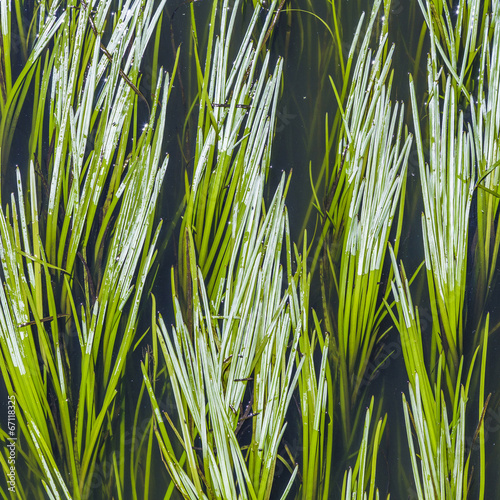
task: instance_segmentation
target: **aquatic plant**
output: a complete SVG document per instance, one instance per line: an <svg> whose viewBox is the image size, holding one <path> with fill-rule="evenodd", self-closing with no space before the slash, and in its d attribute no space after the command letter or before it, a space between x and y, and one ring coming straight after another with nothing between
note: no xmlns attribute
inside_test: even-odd
<svg viewBox="0 0 500 500"><path fill-rule="evenodd" d="M443 387L447 383L448 369L445 353L441 352L435 372L429 369L425 361L418 307L413 306L407 278L403 267L398 271L393 252L391 252L396 278L393 288L398 316L393 318L400 335L409 382L410 405L402 394L407 434L417 495L419 499L438 498L461 498L467 496L470 484L469 469L470 453L466 456L465 421L466 417L466 405L469 398L471 379L479 347L475 353L462 385L463 357L461 358L456 385L453 389L454 399L448 402ZM475 438L479 435L479 443L482 457L480 474L481 490L480 498L484 498L484 435L481 429L484 416L485 367L487 344L488 320L483 331L483 349L482 353L480 393L479 420ZM417 454L412 433L414 427L419 449ZM431 377L436 377L433 384Z"/></svg>
<svg viewBox="0 0 500 500"><path fill-rule="evenodd" d="M424 205L422 224L426 268L433 322L433 348L430 361L434 365L442 352L446 355L446 385L453 400L459 362L463 351L463 329L465 325L464 307L469 215L474 186L472 163L474 154L471 130L466 132L462 113L458 113L456 96L452 89L451 78L447 79L443 103L439 96L439 86L429 60L428 78L430 99L428 105L430 156L428 163L425 162L420 129L420 119L416 110L416 100L412 81L410 85L417 141L417 147Z"/></svg>
<svg viewBox="0 0 500 500"><path fill-rule="evenodd" d="M141 2L128 3L125 10L110 14L111 1L98 3L96 13L90 13L90 6L70 7L56 16L56 4L49 15L53 45L47 49L45 69L40 79L44 99L48 93L47 104L36 102L34 127L31 131L33 156L28 171L28 189L24 191L21 172L16 170L17 194L0 214L2 275L1 304L1 374L10 394L15 394L20 435L18 451L27 464L27 481L18 481L18 498L42 498L44 491L50 498L88 498L96 466L103 455L115 458L125 451L122 438L117 449L109 435L123 402L117 395L129 353L137 340L138 316L146 280L154 260L161 224L155 223L155 209L168 161L161 151L171 80L160 73L148 123L140 134L131 126L138 111L137 79L141 57L161 9L143 8ZM44 137L52 137L52 148L43 172L36 151ZM99 36L108 15L118 20L106 47ZM107 489L112 483L123 489L125 478L116 465L108 470ZM1 460L4 470L9 470L5 459ZM2 440L8 436L2 429Z"/></svg>
<svg viewBox="0 0 500 500"><path fill-rule="evenodd" d="M392 2L314 3L240 1L184 2L169 13L165 1L114 0L39 2L34 9L22 0L6 1L0 6L0 147L1 195L15 190L8 203L0 197L0 368L7 393L16 397L18 479L15 492L18 498L221 498L380 499L379 454L394 445L382 437L393 416L384 394L388 340L400 346L408 383L398 415L405 426L404 447L411 465L406 471L419 499L485 497L487 474L485 418L488 405L486 367L490 331L489 302L495 281L499 241L498 227L498 111L500 2L418 0L409 9L421 11L424 21L404 49L412 50L409 106L396 100L395 59L399 45L390 45ZM287 211L296 172L275 174L273 152L277 142L278 103L286 86L286 58L295 50L311 66L309 94L319 94L309 113L302 113L306 150L321 149L319 165L309 164L310 202L299 215ZM401 237L417 201L422 201L422 265L409 280L400 259ZM181 113L175 170L183 185L167 184L166 138L175 119L169 111L175 91ZM432 322L430 333L423 331L420 310L412 300L427 301L422 286L428 291ZM182 12L189 26L189 39L177 47L175 22ZM407 203L407 172L414 167L421 185ZM9 476L9 452L3 445L0 460L5 477ZM466 297L470 283L478 290L474 303ZM427 40L430 44L425 69L420 67ZM23 138L20 129L25 112L30 116ZM428 89L415 81L424 69ZM150 58L150 79L145 82L144 63ZM383 497L397 491L397 485L389 484ZM298 49L291 41L296 32L302 38ZM158 67L166 56L170 74ZM2 445L12 437L1 427ZM163 49L167 39L173 50L168 57ZM408 164L413 147L418 162ZM380 374L382 389L371 383ZM319 25L325 38L314 37Z"/></svg>
<svg viewBox="0 0 500 500"><path fill-rule="evenodd" d="M424 353L418 308L413 306L407 278L403 267L398 272L395 255L390 251L396 278L393 290L399 319L391 313L401 337L404 357L409 380L410 406L403 394L403 403L414 478L418 498L455 498L468 497L471 479L469 475L470 453L466 456L465 443L465 420L476 357L482 344L479 392L479 418L474 440L479 435L480 462L479 475L479 499L485 496L485 448L483 422L485 411L485 370L490 318L478 326L481 335L476 335L471 352L467 353L464 347L467 309L465 297L468 236L471 206L475 187L474 178L476 169L480 173L481 151L479 147L482 135L474 125L474 112L471 123L467 123L457 105L464 98L474 110L473 84L469 74L476 54L475 43L479 20L477 2L461 3L457 8L457 18L454 28L450 22L448 6L443 7L444 17L437 16L436 3L427 1L426 8L421 4L431 39L431 48L427 64L428 96L425 122L420 118L414 84L410 77L410 88L424 207L422 226L426 270L432 318L432 331L429 351ZM461 53L460 36L463 21L466 29L465 55ZM421 128L427 131L429 148L427 162L425 156ZM412 423L420 450L416 453L411 432ZM488 46L487 31L481 33L482 42ZM485 14L484 21L487 30L489 17ZM480 289L479 294L484 299L484 290ZM463 60L458 68L459 56ZM444 60L445 68L439 66Z"/></svg>
<svg viewBox="0 0 500 500"><path fill-rule="evenodd" d="M495 282L495 271L498 258L498 249L500 242L500 234L495 219L497 221L500 178L499 178L500 152L500 122L499 118L500 108L498 101L498 90L500 86L500 64L499 60L500 42L500 6L498 2L493 2L491 13L484 16L482 29L484 40L480 51L479 72L476 101L472 109L472 127L478 168L476 185L477 189L477 229L475 237L474 260L475 281L478 290L475 306L476 316L484 314L485 303Z"/></svg>

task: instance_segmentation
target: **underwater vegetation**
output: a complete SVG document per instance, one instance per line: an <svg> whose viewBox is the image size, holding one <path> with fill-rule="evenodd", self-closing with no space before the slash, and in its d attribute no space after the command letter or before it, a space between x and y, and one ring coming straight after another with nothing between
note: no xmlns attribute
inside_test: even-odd
<svg viewBox="0 0 500 500"><path fill-rule="evenodd" d="M500 318L497 311L500 178L500 0L333 1L163 0L1 0L0 11L0 369L2 378L0 430L1 497L7 499L308 499L486 499L500 495L495 444L499 429L498 372L494 361Z"/></svg>

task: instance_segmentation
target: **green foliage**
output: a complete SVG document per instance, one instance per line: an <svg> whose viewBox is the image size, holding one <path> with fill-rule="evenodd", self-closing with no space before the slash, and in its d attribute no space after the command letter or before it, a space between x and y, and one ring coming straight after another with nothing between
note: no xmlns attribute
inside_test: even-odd
<svg viewBox="0 0 500 500"><path fill-rule="evenodd" d="M429 163L425 163L420 128L420 121L416 108L415 92L411 80L410 85L414 115L424 207L422 222L427 277L433 320L433 347L431 363L436 363L438 355L444 352L447 357L446 385L453 400L460 356L463 352L463 331L465 320L464 308L469 216L474 184L471 160L474 155L472 134L470 129L466 132L462 113L458 113L456 96L452 89L451 78L447 80L442 106L435 74L429 60L428 70L429 96L428 110L430 151Z"/></svg>
<svg viewBox="0 0 500 500"><path fill-rule="evenodd" d="M194 251L190 251L190 274L192 278L192 332L186 325L172 278L176 327L169 334L160 316L157 332L175 396L175 418L170 411L164 413L182 447L179 459L155 398L149 380L145 379L152 401L158 428L156 432L167 468L184 498L248 498L269 499L271 495L280 440L286 427L285 416L304 360L295 367L299 331L291 328L290 310L293 305L288 293L281 294L282 272L280 259L285 217L282 182L265 217L260 215L263 181L262 175L246 196L247 204L243 214L233 211L231 221L234 228L233 243L236 250L232 255L225 278L220 284L214 300L208 297L201 269L196 267ZM246 446L241 444L243 429L251 425L251 438ZM295 465L285 496L298 470Z"/></svg>
<svg viewBox="0 0 500 500"><path fill-rule="evenodd" d="M186 185L186 208L183 218L179 248L179 271L184 293L188 293L189 282L186 256L188 252L186 236L186 229L191 228L200 266L206 278L210 295L224 275L233 250L231 235L232 229L229 223L233 208L241 212L241 194L250 189L261 172L267 177L270 161L270 141L274 133L276 106L283 62L278 61L272 76L268 79L269 53L265 58L259 70L259 57L263 40L278 2L274 1L259 32L257 45L251 40L260 14L260 7L255 10L232 63L229 58L234 27L238 13L237 3L232 10L231 17L226 17L229 10L227 2L222 5L220 35L215 39L217 1L213 4L208 42L208 47L204 73L199 62L198 47L195 47L199 100L199 111L193 178L191 183Z"/></svg>
<svg viewBox="0 0 500 500"><path fill-rule="evenodd" d="M486 356L490 332L487 305L495 280L500 234L498 227L499 171L500 1L418 0L424 21L411 63L417 73L428 33L427 90L425 95L410 76L411 117L395 98L396 47L389 44L392 2L376 0L368 16L358 15L362 2L303 2L184 2L178 7L189 13L189 41L176 49L174 15L170 15L171 75L158 68L165 37L166 1L114 0L39 2L25 21L28 2L7 0L0 4L0 154L1 190L16 186L8 204L0 197L0 368L6 389L17 401L19 477L16 495L20 498L116 498L261 499L378 499L377 463L387 419L384 396L373 397L371 381L383 364L382 350L395 324L410 385L402 409L415 489L419 499L468 498L472 478L478 477L478 498L486 497ZM270 168L287 53L293 49L288 27L301 36L297 59L311 63L309 94L316 96L305 135L306 150L326 148L321 165L309 169L313 197L303 213L290 222L285 203L292 176L274 179ZM413 139L407 128L414 130L423 207L422 222L423 263L432 317L431 335L426 341L403 265L396 265L405 220L412 216L406 202L406 184ZM167 107L177 75L186 115L179 138L181 154L189 166L183 173L182 200L170 229L163 234L159 201L176 187L163 186L169 157L164 153L165 137L170 131ZM159 281L156 296L149 293L157 274L158 250L171 248L175 256L168 286ZM25 112L31 116L26 134L26 165L13 169L12 154ZM466 448L466 435L475 416L479 468ZM0 463L5 475L9 472L6 431L0 428ZM142 81L141 67L147 54L153 55L151 87ZM136 394L127 392L127 374L142 374ZM473 307L468 308L466 292L470 279L478 291ZM178 63L185 52L188 60L185 93ZM277 39L283 42L285 61L268 50ZM305 222L296 245L289 224ZM476 195L477 227L469 225ZM146 345L140 367L134 350ZM192 152L189 126L197 119ZM172 327L168 323L170 291L173 305ZM345 28L350 17L355 18L353 34ZM319 25L325 38L313 37ZM472 324L477 338L466 336Z"/></svg>
<svg viewBox="0 0 500 500"><path fill-rule="evenodd" d="M403 393L403 404L407 434L417 495L419 499L466 498L470 482L468 475L470 455L465 455L465 432L466 404L469 398L470 386L475 359L480 348L476 350L468 371L465 384L460 383L463 366L463 357L461 360L453 400L447 402L442 386L446 381L449 369L444 352L440 355L434 375L425 362L418 308L413 306L407 278L403 267L398 272L394 255L391 249L396 281L393 286L398 318L392 316L400 334L409 382L410 405ZM484 383L488 325L487 321L484 331L480 393L484 395ZM480 417L478 429L482 428L482 413L484 405L484 397L480 397ZM484 482L484 459L481 463L480 482ZM484 435L480 440L481 454L484 454ZM412 432L414 427L418 446L417 453ZM431 374L436 378L436 383L431 383ZM482 485L482 497L484 497L484 485ZM433 334L433 343L437 342Z"/></svg>
<svg viewBox="0 0 500 500"><path fill-rule="evenodd" d="M168 160L160 155L171 79L160 74L149 121L140 135L132 131L133 147L128 146L131 117L138 112L133 83L151 28L157 18L150 5L145 11L137 1L116 15L123 20L108 43L108 53L115 54L110 62L102 53L100 40L88 26L90 10L84 6L78 10L69 8L52 22L53 51L42 78L42 87L53 81L48 106L36 103L34 115L38 115L32 134L34 152L46 134L53 138L54 151L48 166L48 179L41 183L36 178L37 165L31 160L26 194L23 189L21 174L17 171L17 196L0 216L3 284L1 299L2 304L1 371L8 390L18 401L17 417L22 437L20 449L28 465L28 481L20 498L41 498L40 482L50 498L77 498L88 497L98 457L109 453L115 458L120 451L111 449L111 439L106 437L121 403L117 396L126 361L136 337L141 300L149 271L155 258L155 249L161 225L155 223L156 207ZM118 61L125 57L125 45L116 43L121 36L133 42L124 71ZM103 16L111 3L100 2L95 26L102 27ZM108 470L110 484L120 476L119 470ZM100 95L95 95L99 84L103 85ZM124 488L123 475L117 482ZM94 248L88 252L89 241Z"/></svg>
<svg viewBox="0 0 500 500"><path fill-rule="evenodd" d="M338 110L331 132L326 118L326 138L327 150L320 175L325 177L324 203L320 203L316 183L312 181L315 207L319 213L316 225L319 236L317 245L310 250L313 255L312 272L319 263L323 303L323 314L327 331L335 331L330 354L336 365L336 383L344 441L348 448L362 415L360 410L354 410L359 402L360 392L368 378L367 369L387 333L380 328L387 311L380 297L388 297L389 287L383 285L382 275L392 223L398 212L395 236L399 241L405 195L406 172L412 139L404 127L404 107L390 102L392 83L391 63L394 47L387 51L387 26L383 26L376 50L369 49L382 2L378 0L373 7L364 36L360 39L364 25L362 16L350 49L341 90L337 89L334 79L330 76L330 82L337 100ZM334 167L330 171L330 153L333 157Z"/></svg>
<svg viewBox="0 0 500 500"><path fill-rule="evenodd" d="M372 397L370 406L367 410L364 424L363 435L355 467L350 469L345 473L343 482L341 499L346 500L353 500L358 499L371 500L380 498L379 491L375 487L376 468L377 456L383 432L386 422L386 417L378 421L375 431L375 435L371 440L369 433L372 413L373 413L374 400ZM371 452L368 451L371 446ZM389 500L389 495L386 500Z"/></svg>
<svg viewBox="0 0 500 500"><path fill-rule="evenodd" d="M500 88L500 6L498 2L493 2L491 14L484 17L483 23L484 27L483 32L486 40L482 45L480 55L477 99L473 110L472 121L474 144L477 157L477 215L478 225L475 240L475 281L478 291L475 309L479 314L483 314L483 309L490 290L495 281L495 272L500 242L500 233L496 222L499 208L500 164L500 122L499 118L500 108L498 104L498 93L495 89Z"/></svg>
<svg viewBox="0 0 500 500"><path fill-rule="evenodd" d="M331 417L334 413L334 392L329 352L330 348L330 335L322 335L322 329L315 311L311 309L315 329L309 334L309 299L311 276L307 271L307 260L303 257L307 255L307 234L305 237L302 258L295 246L293 253L297 263L297 272L294 278L291 273L292 265L289 231L287 231L287 256L288 282L293 285L289 289L293 306L291 310L292 329L299 332L299 352L302 353L303 363L298 380L302 429L302 482L299 496L305 499L328 498L333 464L333 445L334 423ZM318 374L315 359L317 350L321 350L321 360ZM301 362L299 357L296 362Z"/></svg>
<svg viewBox="0 0 500 500"><path fill-rule="evenodd" d="M0 163L4 166L0 170L0 176L3 176L16 126L29 90L33 87L35 100L33 118L37 117L37 105L40 101L40 113L44 112L43 106L53 60L46 49L66 20L66 13L56 16L60 3L54 1L48 10L43 7L38 8L30 24L33 28L29 37L25 34L22 20L23 2L14 1L16 17L13 21L12 2L9 0L1 3L0 12L1 38L0 77L0 148L1 152ZM15 50L20 48L24 64L21 72L17 75L14 69ZM44 68L44 76L40 75L42 64Z"/></svg>

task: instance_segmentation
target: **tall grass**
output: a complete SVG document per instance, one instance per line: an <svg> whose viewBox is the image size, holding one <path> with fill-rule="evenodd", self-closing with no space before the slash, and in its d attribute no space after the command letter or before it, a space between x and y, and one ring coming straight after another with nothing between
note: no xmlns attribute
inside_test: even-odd
<svg viewBox="0 0 500 500"><path fill-rule="evenodd" d="M425 162L420 129L420 119L416 110L416 99L412 81L410 85L417 141L417 147L424 205L422 224L426 267L433 322L433 348L430 362L435 364L440 354L444 353L447 358L446 384L452 400L460 359L463 349L463 330L466 318L464 311L469 216L474 186L472 164L474 153L471 129L466 131L462 113L458 112L456 96L452 89L451 78L447 78L444 99L441 105L439 88L430 58L428 66L428 80L430 100L428 104L428 135L430 143L430 155L428 163Z"/></svg>
<svg viewBox="0 0 500 500"><path fill-rule="evenodd" d="M481 24L479 2L461 2L456 9L457 18L453 24L447 5L428 1L425 6L420 2L431 38L431 48L427 64L428 97L425 106L425 121L419 115L415 87L410 77L410 87L424 208L422 215L422 230L432 322L430 346L424 350L418 308L413 307L408 282L403 268L398 272L395 256L391 254L396 277L393 287L398 317L391 313L401 336L404 358L409 379L410 405L403 394L403 404L414 479L418 498L468 498L472 471L479 475L479 498L485 497L485 447L483 422L485 407L485 370L490 318L478 326L479 334L465 346L464 337L467 321L466 287L470 214L475 187L475 176L480 175L483 151L481 145L483 134L475 125L475 106L474 95L477 89L471 75L477 64L477 39L481 40L487 51L489 46L489 14L484 10ZM467 405L471 392L479 392L479 421L474 439L479 435L479 472L469 469L471 453L466 454L465 422ZM482 345L479 387L472 383L475 361ZM471 108L471 122L466 121L458 103L465 101ZM480 287L476 313L481 317L485 290ZM478 217L478 227L484 227L484 209ZM459 35L464 27L466 31L465 46ZM419 450L415 449L412 426L415 432ZM423 149L425 133L428 152ZM486 29L478 34L480 24ZM484 69L480 69L480 75L484 76Z"/></svg>
<svg viewBox="0 0 500 500"><path fill-rule="evenodd" d="M120 20L107 45L107 57L100 38L89 26L89 22L99 31L103 26L112 2L99 2L95 15L83 5L79 10L70 7L51 22L53 40L49 64L41 78L42 86L52 86L47 105L35 104L37 118L31 133L35 145L48 135L53 141L53 152L47 165L46 180L37 161L30 161L28 189L24 191L21 173L17 170L17 195L1 213L2 306L1 371L9 393L14 394L18 403L17 418L21 436L19 450L28 465L19 498L42 498L44 493L53 498L85 498L92 494L90 489L96 466L103 455L112 455L115 465L109 471L104 490L125 489L125 478L116 465L115 458L124 451L123 439L119 449L112 450L108 434L121 403L117 395L127 359L136 338L139 310L146 280L155 257L155 249L161 225L155 223L155 209L168 161L161 153L170 83L168 76L159 75L150 117L141 134L130 128L138 106L135 83L143 51L160 10L143 9L141 2L130 3L116 14Z"/></svg>
<svg viewBox="0 0 500 500"><path fill-rule="evenodd" d="M493 2L491 13L484 17L483 24L484 41L480 50L479 73L476 102L473 109L472 122L478 169L477 176L477 225L474 267L476 285L478 290L475 308L479 313L483 313L483 308L495 281L495 272L500 241L500 234L495 223L497 219L500 181L499 175L500 155L500 132L498 90L500 86L500 65L499 61L500 43L500 2Z"/></svg>
<svg viewBox="0 0 500 500"><path fill-rule="evenodd" d="M445 353L441 351L435 371L430 368L424 350L418 307L413 306L407 278L403 267L398 270L394 254L391 249L391 255L395 271L395 281L392 285L398 316L391 314L401 337L402 347L409 383L410 404L403 393L403 404L406 428L416 492L419 499L450 498L467 498L472 473L474 468L469 472L470 458L470 450L467 455L465 427L466 408L469 397L471 380L476 357L479 351L479 346L475 352L469 368L462 376L464 361L462 357L460 362L456 384L453 388L453 398L450 402L445 396L445 390L449 368ZM484 400L484 384L488 326L488 321L483 334L483 348L481 368L480 401L478 430L482 428L482 419ZM482 458L479 476L481 485L480 498L484 498L484 462ZM479 443L482 456L484 453L484 435L482 433ZM418 450L415 445L415 439L418 444Z"/></svg>
<svg viewBox="0 0 500 500"><path fill-rule="evenodd" d="M193 280L192 331L186 326L172 279L176 325L170 335L160 316L157 332L172 384L176 403L175 413L168 410L162 415L147 378L146 382L152 401L158 428L156 432L167 468L184 498L273 498L277 495L286 496L298 471L298 465L288 465L292 473L284 492L273 490L274 472L278 459L288 462L288 458L277 456L285 426L285 417L303 360L295 367L299 331L291 328L289 295L281 293L282 271L279 261L285 221L283 194L284 182L279 188L265 218L255 217L260 211L263 177L247 195L249 203L239 224L235 212L231 218L235 228L236 251L229 264L226 277L215 298L209 299L200 268L196 268L194 250L190 254L191 275Z"/></svg>
<svg viewBox="0 0 500 500"><path fill-rule="evenodd" d="M266 81L270 55L264 57L261 71L256 72L259 50L273 19L276 1L271 7L254 45L251 38L261 9L255 9L232 66L228 58L237 10L228 18L222 14L218 39L212 23L208 43L214 45L213 51L208 51L204 75L198 63L200 111L193 180L186 195L187 200L179 247L183 267L179 271L183 297L172 282L176 315L175 344L161 321L158 335L165 344L163 351L174 384L178 417L166 416L170 425L180 421L180 427L173 431L186 451L179 456L160 415L151 384L147 381L159 428L158 435L167 466L184 497L235 497L237 489L244 498L270 498L275 494L273 472L278 461L284 463L292 475L282 497L289 491L299 470L295 457L284 454L280 444L286 426L284 419L294 390L298 382L304 421L302 436L305 452L302 473L304 498L315 498L319 490L328 496L332 442L331 423L327 445L322 442L326 404L333 404L327 387L332 388L328 360L328 338L324 339L320 329L309 338L308 315L309 279L306 274L305 263L295 247L294 258L297 262L297 274L292 273L292 252L287 220L283 207L283 181L270 207L260 217L264 184L270 165L270 153L276 117L277 94L281 76L281 61L277 64L274 75ZM287 272L284 276L279 264L286 227ZM323 349L322 362L318 378L315 372L314 357L318 341ZM249 445L241 446L239 433L250 426ZM196 442L201 444L200 457L188 451ZM281 291L285 278L289 283L284 296ZM223 427L215 426L214 418L221 420ZM198 413L207 404L207 413ZM293 349L283 349L291 343Z"/></svg>
<svg viewBox="0 0 500 500"><path fill-rule="evenodd" d="M188 293L189 282L187 258L188 252L186 230L191 229L200 267L207 280L210 295L225 274L233 250L230 221L232 209L243 210L241 195L251 188L261 172L267 178L270 161L271 147L270 140L273 136L276 118L276 106L282 70L282 61L275 65L271 79L267 81L271 56L267 53L259 69L259 59L263 41L270 27L277 4L276 0L270 7L263 24L259 29L256 43L251 40L261 13L260 7L255 9L233 60L229 60L239 3L230 10L226 2L221 7L220 33L216 38L216 18L218 3L213 4L205 65L203 69L200 61L199 48L195 45L199 105L199 109L193 177L190 183L186 178L186 207L183 217L179 241L179 275L184 293Z"/></svg>
<svg viewBox="0 0 500 500"><path fill-rule="evenodd" d="M353 500L360 498L371 500L380 498L379 492L375 485L377 457L386 421L386 417L378 421L375 431L375 436L370 439L370 428L374 405L374 399L372 398L369 407L366 412L362 439L355 467L350 469L345 473L342 487L342 494L341 498L344 500ZM371 446L371 456L369 449Z"/></svg>
<svg viewBox="0 0 500 500"><path fill-rule="evenodd" d="M386 311L379 295L388 295L388 288L383 288L382 274L388 240L397 209L396 240L400 235L404 202L406 171L411 142L411 138L403 126L404 107L390 102L392 82L391 64L394 48L387 50L387 33L381 32L376 51L370 49L374 28L382 3L375 2L358 54L355 52L363 24L363 18L359 22L349 55L348 66L354 65L352 77L347 73L340 92L332 77L331 84L338 103L339 129L333 128L331 140L327 127L326 143L334 155L334 168L330 170L330 150L324 160L326 189L324 206L319 200L315 190L315 206L319 213L318 244L310 250L313 254L312 271L319 261L323 301L323 313L327 330L336 332L332 353L338 372L337 378L340 403L340 413L345 443L349 442L361 415L359 411L351 411L356 407L360 390L367 386L367 369L386 333L380 328Z"/></svg>
<svg viewBox="0 0 500 500"><path fill-rule="evenodd" d="M50 67L53 62L45 50L66 19L66 15L56 15L59 5L55 1L48 10L44 6L38 9L31 20L32 32L31 36L32 42L28 47L28 38L24 31L23 14L22 16L24 2L7 0L1 4L0 11L1 40L0 85L0 146L1 152L0 161L3 166L0 172L0 176L4 175L14 134L25 100L30 89L35 89L35 107L39 101L45 99L44 93L38 91L43 90L41 69L43 63L47 82L50 71ZM17 74L15 62L17 51L21 51L24 64L21 71ZM13 20L13 6L16 14ZM45 60L42 64L42 59L45 54Z"/></svg>
<svg viewBox="0 0 500 500"><path fill-rule="evenodd" d="M187 2L181 5L189 23L190 41L173 52L169 75L157 66L168 22L173 47L176 15L164 20L166 1L40 2L27 21L22 15L28 3L8 0L0 5L0 168L4 193L10 182L16 191L0 209L0 368L7 391L17 402L19 480L16 495L20 498L173 498L272 499L380 498L377 470L382 452L389 454L392 444L381 437L392 420L382 410L394 411L371 383L387 361L381 351L390 335L400 343L409 384L402 409L414 487L419 499L470 498L477 477L479 499L486 498L486 363L490 331L488 309L498 253L498 164L499 2L418 0L424 19L413 63L417 70L428 33L427 92L410 79L410 107L395 101L394 60L398 47L390 44L391 1L376 0L367 16L360 14L363 2L295 5L283 2ZM280 46L287 55L295 49L288 27L303 36L298 58L310 60L318 93L304 139L307 149L326 148L318 169L309 166L311 202L301 215L289 215L285 203L294 175L270 175L277 132L278 106L286 61L268 49ZM397 265L401 234L409 213L404 213L408 165L413 142L414 131L423 206L421 239L432 320L430 336L423 331L403 265ZM192 154L193 168L185 171L183 186L166 185L165 136L171 133L167 108L176 74L187 116L178 144L186 164ZM184 196L169 230L163 232L159 200L177 188ZM170 283L155 282L159 249L172 248ZM142 84L141 66L147 53L153 54L151 87ZM26 166L14 170L14 152L24 131ZM137 393L128 392L127 376L142 371ZM470 278L478 291L473 308L466 296ZM478 457L467 448L471 428L479 448ZM5 475L9 472L7 448L2 447L0 462ZM328 43L310 42L319 25ZM190 58L190 70L178 63L183 50ZM295 245L293 227L306 222ZM25 112L31 114L27 131L20 129ZM6 430L0 429L2 445L10 440ZM345 19L357 17L350 33ZM470 223L473 210L477 210L477 227ZM189 128L195 120L193 148ZM139 364L136 351L145 347Z"/></svg>

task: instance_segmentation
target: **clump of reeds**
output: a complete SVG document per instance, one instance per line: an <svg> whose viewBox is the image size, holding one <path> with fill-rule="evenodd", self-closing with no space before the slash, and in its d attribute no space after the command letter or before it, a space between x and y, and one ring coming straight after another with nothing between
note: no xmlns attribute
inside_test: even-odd
<svg viewBox="0 0 500 500"><path fill-rule="evenodd" d="M16 173L17 193L0 213L2 279L0 320L2 325L0 366L5 384L18 403L19 455L27 464L26 478L19 478L17 498L85 498L91 495L91 485L100 457L111 456L115 464L108 470L103 491L125 487L125 478L116 461L125 448L123 438L116 449L109 435L122 402L118 394L129 354L137 340L138 320L146 280L154 261L161 224L155 223L156 207L168 160L161 151L171 81L168 75L159 74L148 121L140 132L133 125L141 97L137 87L141 58L162 7L161 3L154 12L152 4L129 3L126 9L111 13L111 1L97 3L95 12L85 3L77 9L68 4L61 12L56 4L45 14L41 8L32 19L40 28L23 71L12 84L5 80L2 120L2 172L8 172L8 154L19 111L29 90L36 89L29 151L31 159L25 183L19 169ZM51 137L51 150L42 168L42 143ZM101 36L108 22L115 22L105 46ZM9 70L6 52L4 70Z"/></svg>

